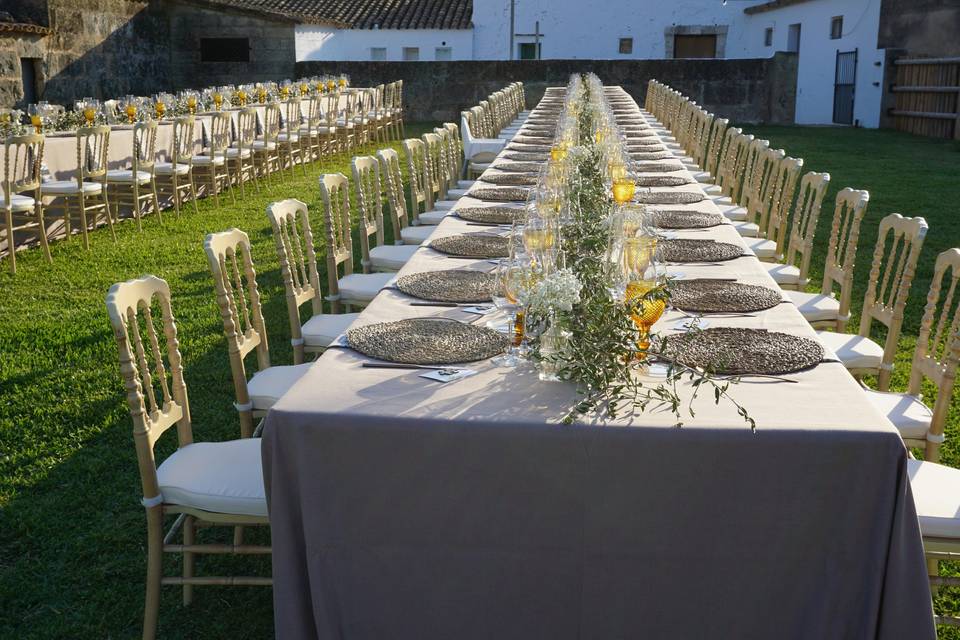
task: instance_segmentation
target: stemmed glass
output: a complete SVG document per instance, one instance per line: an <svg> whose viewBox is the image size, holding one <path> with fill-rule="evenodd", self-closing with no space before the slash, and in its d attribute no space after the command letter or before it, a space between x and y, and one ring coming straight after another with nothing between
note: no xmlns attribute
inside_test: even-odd
<svg viewBox="0 0 960 640"><path fill-rule="evenodd" d="M525 344L525 312L522 300L526 288L530 283L530 265L528 261L523 259L506 259L497 264L497 277L500 290L506 303L501 303L503 308L509 312L507 327L507 331L511 339L510 347L504 354L493 359L492 363L497 366L506 367L517 367L522 360L522 349Z"/></svg>
<svg viewBox="0 0 960 640"><path fill-rule="evenodd" d="M137 104L138 100L132 95L127 95L123 100L123 110L127 118L128 124L132 124L135 122L138 108Z"/></svg>
<svg viewBox="0 0 960 640"><path fill-rule="evenodd" d="M638 329L637 354L639 358L644 358L650 346L650 330L666 310L666 299L661 290L665 283L664 273L657 267L656 258L657 242L654 236L638 236L623 239L623 252L624 280L626 284L625 297L626 303L633 305L631 316Z"/></svg>
<svg viewBox="0 0 960 640"><path fill-rule="evenodd" d="M44 122L44 110L42 105L38 104L30 104L28 107L28 113L31 123L34 127L37 134L41 134Z"/></svg>
<svg viewBox="0 0 960 640"><path fill-rule="evenodd" d="M190 91L185 93L185 101L188 111L192 115L196 113L198 101L198 93Z"/></svg>
<svg viewBox="0 0 960 640"><path fill-rule="evenodd" d="M100 102L93 98L83 98L81 102L81 108L83 116L88 127L93 125L98 111L100 110Z"/></svg>
<svg viewBox="0 0 960 640"><path fill-rule="evenodd" d="M220 111L222 107L225 92L223 87L218 87L213 90L211 96L214 106L216 111Z"/></svg>

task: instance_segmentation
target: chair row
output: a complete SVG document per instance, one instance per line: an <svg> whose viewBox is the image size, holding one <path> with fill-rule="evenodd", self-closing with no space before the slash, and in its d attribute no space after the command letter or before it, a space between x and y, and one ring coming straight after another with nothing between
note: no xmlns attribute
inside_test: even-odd
<svg viewBox="0 0 960 640"><path fill-rule="evenodd" d="M851 315L855 263L861 226L869 201L868 192L845 188L837 194L820 291L807 292L809 266L820 208L829 180L829 174L809 172L799 179L802 160L787 157L783 150L770 150L768 141L756 139L707 112L666 85L651 81L644 108L673 134L673 148L688 153L683 159L724 214L731 219L775 280L817 332L818 337L858 379L872 404L896 426L907 446L923 449L923 461L908 459L908 467L934 586L945 585L960 586L960 580L937 577L937 560L958 558L960 543L960 470L936 464L951 404L960 354L960 249L950 249L937 255L915 346L906 393L889 392L908 298L928 227L924 219L891 214L880 220L857 334L844 334ZM932 408L923 401L925 383L936 390ZM876 391L863 383L864 376L876 376ZM881 343L873 340L875 325L883 326Z"/></svg>
<svg viewBox="0 0 960 640"><path fill-rule="evenodd" d="M362 144L398 139L403 130L403 108L395 106L399 90L395 87L388 97L367 108L368 91L352 91L294 98L260 108L248 107L198 116L209 122L207 133L198 140L195 116L174 118L170 149L159 155L156 149L157 121L134 124L129 169L108 168L111 128L104 125L79 128L75 133L77 169L71 179L51 180L43 178L44 137L36 134L9 137L4 144L4 171L0 207L5 216L0 225L6 239L10 271L16 273L16 246L22 242L15 234L35 233L48 261L52 261L49 246L47 214L54 212L62 219L65 237L69 240L77 227L85 248L89 247L88 232L105 223L115 237L114 224L120 220L121 207L129 208L140 229L142 216L153 210L162 219L161 197L169 197L177 216L186 202L192 201L195 210L199 190L213 196L219 207L220 192L237 185L245 196L245 185L251 181L259 192L261 179L299 166L306 176L306 164L329 154L352 152ZM339 110L340 101L345 99L346 107Z"/></svg>
<svg viewBox="0 0 960 640"><path fill-rule="evenodd" d="M476 106L461 112L461 128L465 156L463 171L468 178L475 178L485 170L522 125L528 113L525 106L525 91L522 83L516 82L503 89L492 94Z"/></svg>

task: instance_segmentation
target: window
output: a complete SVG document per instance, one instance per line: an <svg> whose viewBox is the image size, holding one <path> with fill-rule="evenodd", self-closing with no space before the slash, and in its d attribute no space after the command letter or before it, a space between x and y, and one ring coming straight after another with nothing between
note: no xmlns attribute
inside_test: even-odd
<svg viewBox="0 0 960 640"><path fill-rule="evenodd" d="M830 29L830 39L839 39L842 37L843 25L843 16L836 16L831 18Z"/></svg>
<svg viewBox="0 0 960 640"><path fill-rule="evenodd" d="M452 48L447 46L440 47L435 47L435 60L440 61L448 61L452 60Z"/></svg>
<svg viewBox="0 0 960 640"><path fill-rule="evenodd" d="M788 30L788 36L787 51L789 52L798 53L800 48L801 24L798 23L789 25Z"/></svg>
<svg viewBox="0 0 960 640"><path fill-rule="evenodd" d="M370 60L375 61L386 61L387 57L387 51L385 47L370 47Z"/></svg>
<svg viewBox="0 0 960 640"><path fill-rule="evenodd" d="M201 62L249 62L249 38L200 38Z"/></svg>
<svg viewBox="0 0 960 640"><path fill-rule="evenodd" d="M21 73L21 77L23 89L23 104L27 105L35 103L39 101L38 71L40 62L40 58L20 58Z"/></svg>
<svg viewBox="0 0 960 640"><path fill-rule="evenodd" d="M619 54L633 54L633 38L619 38Z"/></svg>
<svg viewBox="0 0 960 640"><path fill-rule="evenodd" d="M764 46L768 47L772 46L773 40L773 28L766 28L764 35Z"/></svg>
<svg viewBox="0 0 960 640"><path fill-rule="evenodd" d="M519 43L518 47L519 49L519 54L518 56L520 60L529 60L540 59L541 47L540 43Z"/></svg>
<svg viewBox="0 0 960 640"><path fill-rule="evenodd" d="M403 61L419 61L419 47L403 47Z"/></svg>
<svg viewBox="0 0 960 640"><path fill-rule="evenodd" d="M716 57L716 42L717 38L715 34L703 35L682 35L678 34L674 36L674 58L712 58Z"/></svg>

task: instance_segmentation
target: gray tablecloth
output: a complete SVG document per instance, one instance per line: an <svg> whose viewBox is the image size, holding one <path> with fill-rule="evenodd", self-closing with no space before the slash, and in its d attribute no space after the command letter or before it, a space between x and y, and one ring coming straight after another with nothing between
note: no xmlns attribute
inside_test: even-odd
<svg viewBox="0 0 960 640"><path fill-rule="evenodd" d="M744 382L732 391L759 423L753 434L730 406L697 400L697 416L678 429L669 413L648 413L614 421L597 417L569 427L557 423L576 396L569 384L538 382L534 371L497 369L481 362L477 376L446 385L427 382L412 372L360 368L366 358L348 349L329 349L268 414L262 456L272 524L275 623L278 638L462 640L672 638L935 638L920 535L906 471L905 449L894 427L873 409L841 364L825 364L794 376L800 383ZM713 325L756 326L814 336L796 309L786 303L751 318L714 319ZM404 294L386 288L361 315L357 323L439 314L436 309L410 306ZM745 258L714 266L683 266L688 277L710 275L775 286L754 258ZM400 273L455 268L489 268L489 263L447 259L423 247ZM743 243L730 225L690 235ZM446 218L434 235L477 231L456 217ZM668 312L658 327L666 331L680 316ZM716 212L710 200L687 208ZM458 207L478 203L467 197Z"/></svg>

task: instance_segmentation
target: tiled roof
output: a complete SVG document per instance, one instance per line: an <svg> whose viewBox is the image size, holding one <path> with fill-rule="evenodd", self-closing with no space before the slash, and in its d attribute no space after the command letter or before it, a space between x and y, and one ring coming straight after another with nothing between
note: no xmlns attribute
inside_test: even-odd
<svg viewBox="0 0 960 640"><path fill-rule="evenodd" d="M345 28L362 29L471 29L472 9L472 0L209 0L215 4L221 4L241 9L261 12L270 15L287 17L303 22L334 24Z"/></svg>

